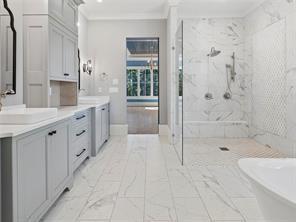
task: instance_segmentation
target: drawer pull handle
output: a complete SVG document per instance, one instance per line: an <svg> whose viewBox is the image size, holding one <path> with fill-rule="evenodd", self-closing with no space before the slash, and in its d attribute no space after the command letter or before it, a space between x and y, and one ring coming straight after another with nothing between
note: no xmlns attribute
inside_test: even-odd
<svg viewBox="0 0 296 222"><path fill-rule="evenodd" d="M79 133L75 135L78 137L84 134L85 132L86 134L86 130L84 130Z"/></svg>
<svg viewBox="0 0 296 222"><path fill-rule="evenodd" d="M53 135L57 134L57 131L55 130L48 133L49 136L53 136Z"/></svg>
<svg viewBox="0 0 296 222"><path fill-rule="evenodd" d="M104 108L101 110L104 111L106 109Z"/></svg>
<svg viewBox="0 0 296 222"><path fill-rule="evenodd" d="M80 120L86 117L86 115L82 115L82 116L76 118L76 120Z"/></svg>
<svg viewBox="0 0 296 222"><path fill-rule="evenodd" d="M80 157L86 150L87 149L83 149L80 153L76 155L76 157Z"/></svg>
<svg viewBox="0 0 296 222"><path fill-rule="evenodd" d="M64 73L64 76L70 76L70 74L68 73Z"/></svg>

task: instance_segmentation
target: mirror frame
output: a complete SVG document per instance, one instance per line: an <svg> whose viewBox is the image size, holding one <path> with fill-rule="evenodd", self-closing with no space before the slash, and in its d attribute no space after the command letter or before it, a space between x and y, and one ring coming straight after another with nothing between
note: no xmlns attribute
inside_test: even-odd
<svg viewBox="0 0 296 222"><path fill-rule="evenodd" d="M80 49L78 49L78 90L81 90L81 60L80 53Z"/></svg>
<svg viewBox="0 0 296 222"><path fill-rule="evenodd" d="M12 79L13 84L12 88L13 92L8 92L7 95L12 95L16 94L16 64L17 58L16 60L17 52L17 33L14 24L14 16L11 10L8 5L7 0L3 0L3 3L4 7L8 13L10 17L10 27L13 33L13 66L12 75L13 81Z"/></svg>

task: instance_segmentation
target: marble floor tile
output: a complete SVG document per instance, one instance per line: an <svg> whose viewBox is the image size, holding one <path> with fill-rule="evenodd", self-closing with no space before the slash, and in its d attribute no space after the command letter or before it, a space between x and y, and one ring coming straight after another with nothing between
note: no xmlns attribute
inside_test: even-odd
<svg viewBox="0 0 296 222"><path fill-rule="evenodd" d="M80 214L79 219L84 220L96 220L100 219L103 220L110 220L117 198L120 184L119 182L101 182L103 183L98 183L94 190L91 194L84 208Z"/></svg>
<svg viewBox="0 0 296 222"><path fill-rule="evenodd" d="M109 162L107 166L104 170L104 171L100 180L103 181L115 181L120 182L122 178L127 162L127 160L125 159L120 159L114 158Z"/></svg>
<svg viewBox="0 0 296 222"><path fill-rule="evenodd" d="M244 219L241 213L236 207L221 187L216 181L212 181L210 182L200 182L196 183L196 185L199 191L202 200L212 220L242 220Z"/></svg>
<svg viewBox="0 0 296 222"><path fill-rule="evenodd" d="M176 216L175 206L173 201L169 182L162 182L156 181L158 182L147 182L146 186L145 205L145 219L146 221L153 220L153 221L158 220L163 220L176 221L177 217Z"/></svg>
<svg viewBox="0 0 296 222"><path fill-rule="evenodd" d="M120 188L119 193L119 197L139 197L144 198L145 190L146 165L146 155L145 151L134 151L131 153L122 179Z"/></svg>
<svg viewBox="0 0 296 222"><path fill-rule="evenodd" d="M210 222L210 218L206 209L201 199L199 198L175 198L176 209L178 218L178 221L199 221Z"/></svg>
<svg viewBox="0 0 296 222"><path fill-rule="evenodd" d="M232 174L233 168L232 166L209 166L208 168L211 173L217 180L227 194L231 197L254 197L254 195L250 189L249 191L249 187L247 187L242 179L233 173Z"/></svg>
<svg viewBox="0 0 296 222"><path fill-rule="evenodd" d="M133 221L138 222L143 221L144 213L144 198L118 198L112 215L111 221L116 220L120 220Z"/></svg>
<svg viewBox="0 0 296 222"><path fill-rule="evenodd" d="M261 211L258 205L256 198L232 198L232 201L247 221L252 220L264 220L264 216L263 216Z"/></svg>
<svg viewBox="0 0 296 222"><path fill-rule="evenodd" d="M184 146L186 165L182 166L174 148L168 142L167 137L149 135L113 136L95 158L90 158L75 172L73 188L69 192L65 192L44 217L41 221L52 222L192 222L272 222L264 220L257 203L250 184L236 165L239 158L248 157L283 157L250 139L192 139ZM219 150L219 146L226 146L230 148L230 153L223 153Z"/></svg>
<svg viewBox="0 0 296 222"><path fill-rule="evenodd" d="M199 196L198 192L190 175L187 170L181 169L170 169L169 171L168 169L169 178L172 189L172 193L174 197L199 197Z"/></svg>
<svg viewBox="0 0 296 222"><path fill-rule="evenodd" d="M78 218L79 214L84 207L87 201L87 197L66 197L62 196L44 217L42 220L44 222L61 222L59 221L67 222L71 222L76 221L77 217Z"/></svg>

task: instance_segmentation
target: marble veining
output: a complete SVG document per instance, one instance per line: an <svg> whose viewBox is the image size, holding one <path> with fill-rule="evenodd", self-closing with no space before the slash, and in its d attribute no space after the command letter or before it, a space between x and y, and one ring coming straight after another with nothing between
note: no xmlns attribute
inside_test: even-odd
<svg viewBox="0 0 296 222"><path fill-rule="evenodd" d="M176 152L165 137L143 135L129 135L131 136L112 137L97 157L92 158L84 163L75 174L74 185L70 192L65 192L49 212L41 221L48 222L84 222L88 221L121 222L206 222L229 221L252 222L256 221L265 222L257 203L251 187L249 183L239 170L237 164L237 159L245 157L283 157L283 155L272 149L262 145L250 139L185 139L186 147L185 165L181 167ZM230 151L226 153L217 148L222 145L228 147ZM253 147L249 151L248 147ZM156 173L159 169L161 173Z"/></svg>
<svg viewBox="0 0 296 222"><path fill-rule="evenodd" d="M295 135L296 131L295 100L295 89L296 85L295 74L296 31L294 27L296 12L296 0L267 0L243 18L208 18L184 19L184 96L183 100L184 108L184 137L189 138L252 138L264 145L270 146L291 157L296 157L296 144ZM236 70L237 74L235 82L230 85L233 96L231 100L224 100L223 94L227 88L225 64L231 63L230 57L232 52L236 52L237 62ZM210 66L207 65L207 55L212 46L221 51L221 54L210 59ZM207 100L203 97L208 90L213 94L213 100Z"/></svg>

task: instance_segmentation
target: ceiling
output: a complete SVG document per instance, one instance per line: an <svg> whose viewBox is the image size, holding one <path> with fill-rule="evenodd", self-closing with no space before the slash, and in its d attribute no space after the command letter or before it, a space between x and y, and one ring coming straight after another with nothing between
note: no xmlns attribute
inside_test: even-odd
<svg viewBox="0 0 296 222"><path fill-rule="evenodd" d="M98 3L97 0L84 0L86 4L80 6L80 10L87 18L91 20L100 19L156 19L165 18L164 13L166 6L167 0L109 0L105 0L101 3Z"/></svg>
<svg viewBox="0 0 296 222"><path fill-rule="evenodd" d="M167 10L168 0L104 0L100 3L96 0L84 0L86 4L80 6L81 11L89 20L104 19L162 19L167 17ZM180 0L179 7L179 13L181 17L196 17L205 16L224 17L243 16L262 3L263 0Z"/></svg>
<svg viewBox="0 0 296 222"><path fill-rule="evenodd" d="M184 18L189 17L194 17L198 16L199 17L203 16L218 17L242 17L246 15L251 11L260 5L265 0L182 0L179 6L179 12L180 16Z"/></svg>

